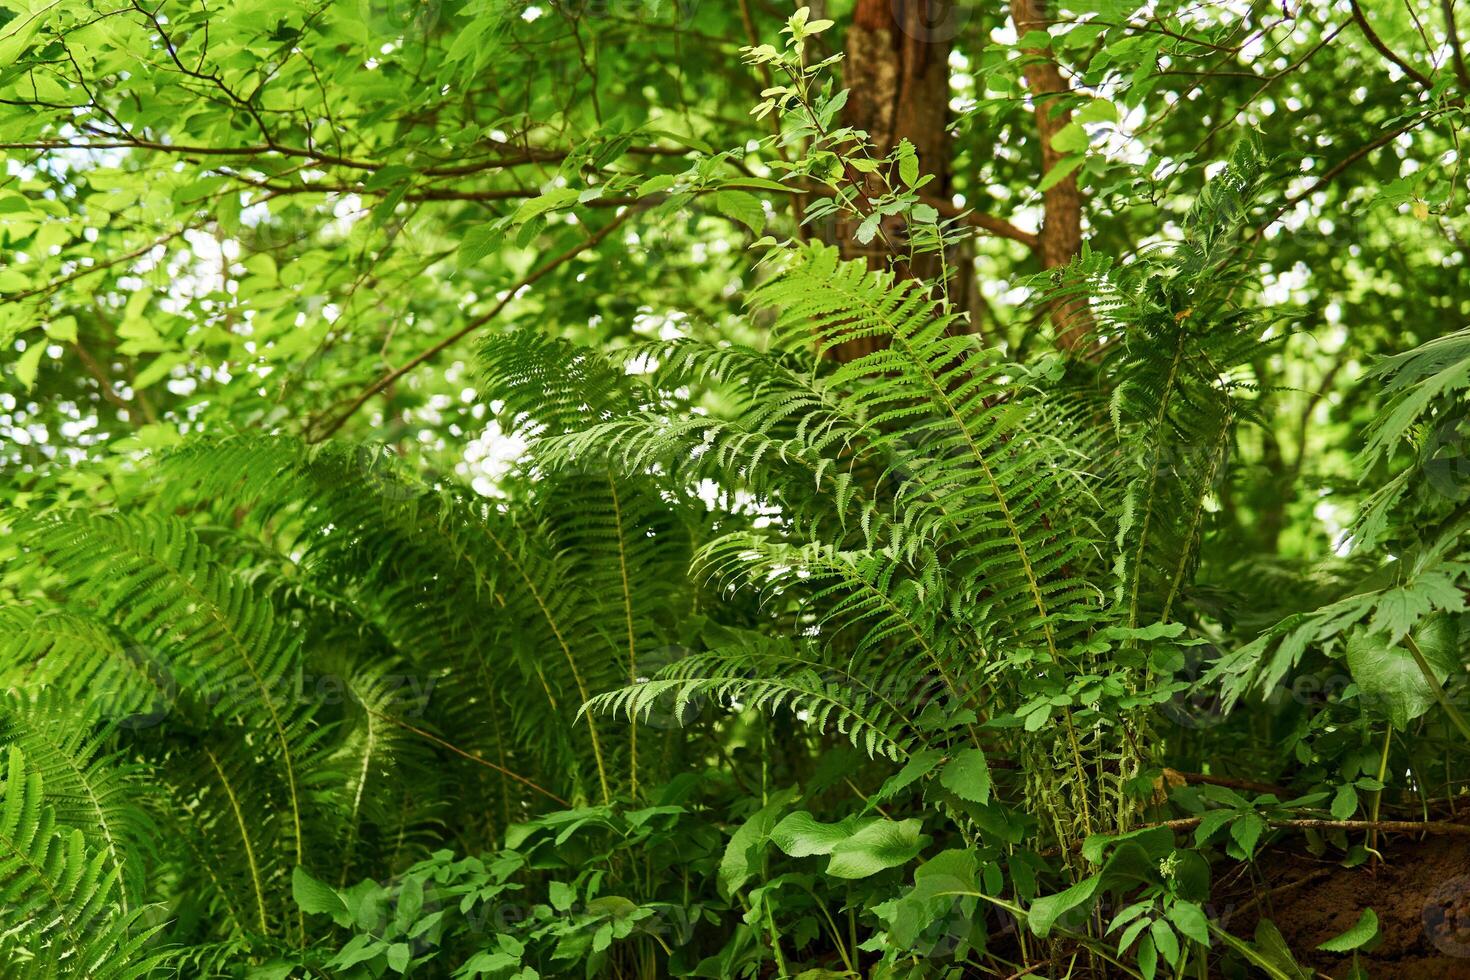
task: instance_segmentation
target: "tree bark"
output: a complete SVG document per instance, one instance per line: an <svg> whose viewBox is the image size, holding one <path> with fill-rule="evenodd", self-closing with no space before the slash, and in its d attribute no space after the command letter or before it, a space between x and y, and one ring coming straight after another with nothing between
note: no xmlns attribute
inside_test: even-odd
<svg viewBox="0 0 1470 980"><path fill-rule="evenodd" d="M842 114L843 125L868 133L874 158L890 154L905 137L914 145L922 172L935 175L924 189L925 197L950 198L949 82L952 0L857 0L845 41L845 83L850 93ZM864 258L875 270L896 266L899 274L932 281L944 275L944 256L934 251L906 259L907 230L902 217L885 221L880 235L864 246L853 237L856 222L842 223L835 231L844 258ZM877 349L876 338L866 338L833 351L837 360L850 360Z"/></svg>
<svg viewBox="0 0 1470 980"><path fill-rule="evenodd" d="M1046 49L1026 49L1024 53L1030 59L1024 70L1024 77L1033 102L1041 151L1042 176L1049 172L1065 156L1052 146L1053 137L1071 121L1071 112L1059 104L1059 96L1070 94L1071 90L1058 65ZM1074 172L1043 192L1043 221L1037 252L1044 268L1051 269L1066 265L1080 252L1082 238L1082 200ZM1056 342L1059 347L1074 352L1088 342L1094 322L1084 301L1074 300L1051 305L1050 312L1057 334ZM1011 13L1018 39L1035 30L1046 31L1048 24L1045 0L1011 0Z"/></svg>

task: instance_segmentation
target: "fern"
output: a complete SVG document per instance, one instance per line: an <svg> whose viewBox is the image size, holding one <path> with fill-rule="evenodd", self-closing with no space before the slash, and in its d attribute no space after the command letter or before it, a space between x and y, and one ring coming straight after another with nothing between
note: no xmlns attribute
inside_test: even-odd
<svg viewBox="0 0 1470 980"><path fill-rule="evenodd" d="M0 954L7 976L46 978L64 975L109 980L129 980L147 975L163 962L165 954L146 950L156 930L141 926L139 909L126 913L117 909L118 870L110 867L107 853L89 851L81 830L58 828L54 810L47 803L41 774L28 764L25 752L12 744L7 750L7 765L0 810L0 923L3 927Z"/></svg>
<svg viewBox="0 0 1470 980"><path fill-rule="evenodd" d="M29 701L14 695L6 699L0 711L0 745L12 746L24 752L29 768L41 778L58 826L81 831L90 847L103 855L108 872L116 879L118 909L124 915L141 906L148 861L155 856L152 844L158 832L147 805L152 793L145 766L123 760L112 747L117 722L101 722L90 711L72 711L52 692L44 691Z"/></svg>
<svg viewBox="0 0 1470 980"><path fill-rule="evenodd" d="M1114 597L1131 625L1170 617L1197 564L1207 499L1223 476L1236 425L1257 418L1245 372L1267 343L1281 343L1284 332L1266 341L1272 320L1239 304L1243 267L1236 259L1242 246L1239 232L1261 187L1266 162L1258 142L1246 139L1203 190L1185 218L1183 240L1147 248L1135 264L1120 266L1103 256L1085 253L1070 266L1039 280L1045 301L1089 302L1102 346L1100 370L1112 390L1106 411L1120 441L1116 451L1124 464L1123 495L1116 505Z"/></svg>

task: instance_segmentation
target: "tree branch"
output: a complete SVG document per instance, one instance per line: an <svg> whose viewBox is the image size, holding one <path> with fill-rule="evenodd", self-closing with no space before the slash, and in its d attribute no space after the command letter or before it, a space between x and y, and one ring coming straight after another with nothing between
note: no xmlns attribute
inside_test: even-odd
<svg viewBox="0 0 1470 980"><path fill-rule="evenodd" d="M461 339L491 322L517 297L521 290L533 284L576 256L598 244L619 227L634 213L631 208L614 217L609 223L583 241L552 258L527 275L508 290L502 299L484 313L472 319L460 329L434 344L399 367L388 372L367 387L338 415L316 431L309 424L307 438L308 442L321 442L332 435L371 398L417 367L428 361Z"/></svg>

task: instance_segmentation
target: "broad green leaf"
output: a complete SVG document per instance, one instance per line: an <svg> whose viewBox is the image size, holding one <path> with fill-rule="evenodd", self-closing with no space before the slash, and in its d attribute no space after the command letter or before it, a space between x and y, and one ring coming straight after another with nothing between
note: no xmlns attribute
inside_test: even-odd
<svg viewBox="0 0 1470 980"><path fill-rule="evenodd" d="M1116 106L1107 99L1095 98L1085 106L1075 112L1072 118L1076 122L1080 123L1099 122L1117 122L1119 118Z"/></svg>
<svg viewBox="0 0 1470 980"><path fill-rule="evenodd" d="M27 348L16 361L15 374L18 381L29 391L34 386L39 370L40 362L45 352L46 344L38 337L34 337Z"/></svg>
<svg viewBox="0 0 1470 980"><path fill-rule="evenodd" d="M888 778L879 789L869 800L869 809L890 799L902 790L930 773L944 758L945 753L939 749L928 749L913 754L898 773Z"/></svg>
<svg viewBox="0 0 1470 980"><path fill-rule="evenodd" d="M1190 939L1203 945L1210 945L1208 919L1199 905L1192 902L1176 901L1167 908L1167 918L1181 933Z"/></svg>
<svg viewBox="0 0 1470 980"><path fill-rule="evenodd" d="M868 877L883 870L904 864L916 857L930 839L920 831L921 821L915 817L901 821L879 820L868 824L832 848L826 873L835 877L853 879Z"/></svg>
<svg viewBox="0 0 1470 980"><path fill-rule="evenodd" d="M346 904L335 889L313 877L304 868L297 866L292 871L292 895L297 905L307 914L324 914L329 916L340 925L347 925L351 918Z"/></svg>
<svg viewBox="0 0 1470 980"><path fill-rule="evenodd" d="M837 845L850 837L859 829L876 818L847 817L836 823L821 823L806 811L796 811L786 816L771 830L770 839L785 853L794 857L830 854Z"/></svg>
<svg viewBox="0 0 1470 980"><path fill-rule="evenodd" d="M796 794L795 788L788 788L772 795L767 804L744 822L732 835L718 869L718 883L723 894L730 895L740 888L751 878L759 864L759 855L781 815Z"/></svg>
<svg viewBox="0 0 1470 980"><path fill-rule="evenodd" d="M1355 788L1350 784L1344 784L1337 789L1331 804L1330 811L1333 818L1339 820L1347 820L1358 810L1358 796Z"/></svg>
<svg viewBox="0 0 1470 980"><path fill-rule="evenodd" d="M943 852L924 862L914 872L914 886L897 899L880 906L879 915L887 925L889 941L901 948L908 948L914 944L925 929L940 917L954 914L957 909L966 914L973 910L978 899L965 895L979 890L977 856L972 852L953 849Z"/></svg>
<svg viewBox="0 0 1470 980"><path fill-rule="evenodd" d="M1027 924L1034 934L1042 938L1047 937L1057 921L1065 915L1089 902L1102 884L1102 876L1098 874L1085 878L1059 893L1039 898L1033 902L1027 914Z"/></svg>
<svg viewBox="0 0 1470 980"><path fill-rule="evenodd" d="M537 197L525 201L516 212L512 223L519 225L548 212L564 207L577 201L581 193L574 188L560 187L551 190Z"/></svg>
<svg viewBox="0 0 1470 980"><path fill-rule="evenodd" d="M61 4L61 0L57 0L32 12L23 13L11 20L0 33L0 64L7 67L13 64L30 43L45 21L45 15Z"/></svg>
<svg viewBox="0 0 1470 980"><path fill-rule="evenodd" d="M1053 135L1051 141L1052 147L1059 152L1069 154L1081 153L1089 147L1089 138L1085 130L1079 123L1074 121L1064 126Z"/></svg>
<svg viewBox="0 0 1470 980"><path fill-rule="evenodd" d="M411 948L407 943L399 942L389 946L386 952L386 959L388 967L400 973L406 973L411 956Z"/></svg>
<svg viewBox="0 0 1470 980"><path fill-rule="evenodd" d="M1150 926L1150 936L1155 947L1167 964L1172 965L1177 964L1181 950L1177 937L1166 921L1161 919L1155 919Z"/></svg>
<svg viewBox="0 0 1470 980"><path fill-rule="evenodd" d="M476 977L488 974L498 973L520 966L520 959L506 953L485 951L474 954L455 974L456 977Z"/></svg>
<svg viewBox="0 0 1470 980"><path fill-rule="evenodd" d="M1230 833L1232 838L1244 853L1247 859L1251 858L1254 854L1256 845L1267 826L1266 821L1256 813L1248 812L1240 815L1230 825Z"/></svg>
<svg viewBox="0 0 1470 980"><path fill-rule="evenodd" d="M1361 691L1361 698L1365 704L1400 730L1429 710L1436 702L1434 692L1409 650L1380 633L1357 628L1348 637L1346 657L1350 672ZM1435 616L1425 621L1424 627L1416 631L1416 640L1423 638L1420 647L1436 680L1442 684L1459 668L1456 644L1445 641L1453 624L1448 618Z"/></svg>

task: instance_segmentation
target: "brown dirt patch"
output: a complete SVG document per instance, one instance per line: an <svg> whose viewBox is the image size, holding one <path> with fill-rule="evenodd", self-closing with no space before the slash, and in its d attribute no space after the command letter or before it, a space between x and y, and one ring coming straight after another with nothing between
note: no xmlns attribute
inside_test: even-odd
<svg viewBox="0 0 1470 980"><path fill-rule="evenodd" d="M1333 978L1347 975L1352 956L1315 952L1317 945L1351 928L1366 908L1372 907L1379 917L1381 940L1362 960L1373 980L1470 980L1470 840L1433 836L1423 841L1400 840L1382 850L1386 859L1375 868L1365 866L1349 869L1308 857L1267 853L1260 858L1258 868L1267 878L1267 890L1253 897L1247 892L1224 903L1237 907L1226 928L1242 937L1251 937L1257 920L1263 916L1274 922L1302 964Z"/></svg>

